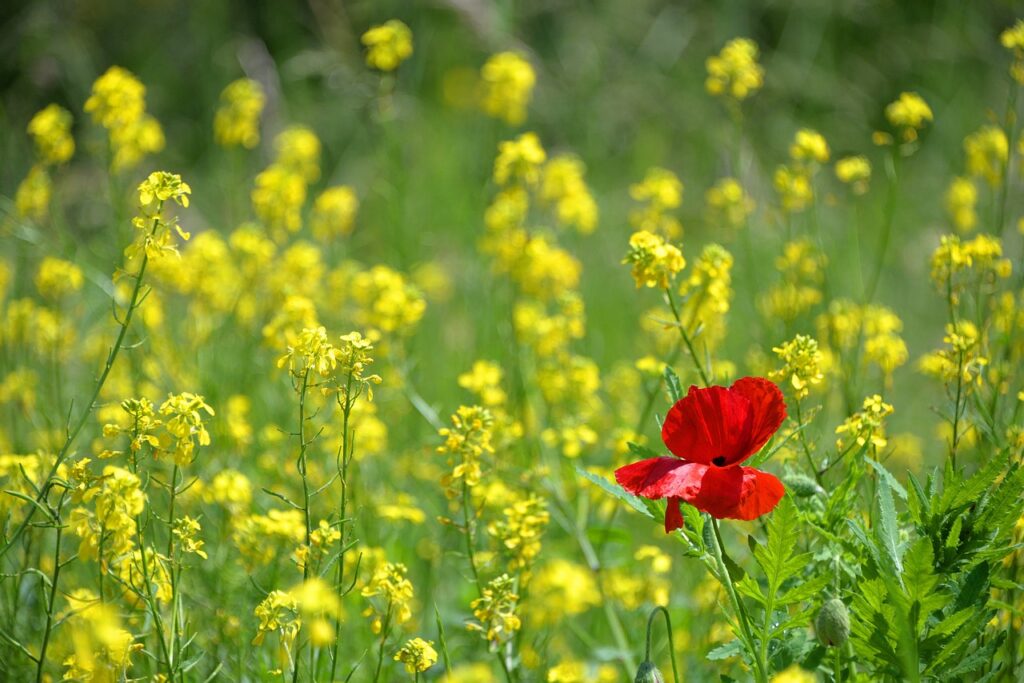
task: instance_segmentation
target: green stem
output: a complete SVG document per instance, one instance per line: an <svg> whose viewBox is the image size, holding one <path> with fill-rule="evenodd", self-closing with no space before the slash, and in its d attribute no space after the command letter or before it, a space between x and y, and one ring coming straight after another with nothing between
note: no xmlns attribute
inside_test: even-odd
<svg viewBox="0 0 1024 683"><path fill-rule="evenodd" d="M883 270L890 241L895 212L899 178L898 165L898 153L894 145L886 167L889 183L883 217L882 232L878 250L876 254L874 271L864 294L864 304L871 303L874 299Z"/></svg>
<svg viewBox="0 0 1024 683"><path fill-rule="evenodd" d="M696 353L689 335L685 327L682 322L680 313L673 293L671 287L665 287L664 289L682 339L693 360L694 364L705 387L710 386L710 381L704 367Z"/></svg>
<svg viewBox="0 0 1024 683"><path fill-rule="evenodd" d="M651 635L652 627L655 616L659 613L663 614L666 624L670 659L672 667L674 683L679 683L679 679L674 648L672 627L669 613L666 607L662 606L656 606L650 613L647 624L645 654L645 661L650 662L651 643L652 641Z"/></svg>
<svg viewBox="0 0 1024 683"><path fill-rule="evenodd" d="M57 513L55 518L56 530L56 537L53 562L53 569L50 581L50 589L46 609L46 619L42 641L37 662L36 683L42 683L43 679L44 665L46 661L46 654L53 627L55 602L62 565L60 560L63 526L59 511L63 504L66 489L56 507Z"/></svg>
<svg viewBox="0 0 1024 683"><path fill-rule="evenodd" d="M755 677L758 683L767 683L767 667L762 654L756 647L746 612L737 593L724 561L724 547L717 518L711 517L715 540L714 555L718 568L719 577L732 603L742 634L748 652L753 660Z"/></svg>

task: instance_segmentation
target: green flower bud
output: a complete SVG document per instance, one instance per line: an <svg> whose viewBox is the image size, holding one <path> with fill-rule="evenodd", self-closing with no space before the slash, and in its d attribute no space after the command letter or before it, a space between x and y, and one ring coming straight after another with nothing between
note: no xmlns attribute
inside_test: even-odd
<svg viewBox="0 0 1024 683"><path fill-rule="evenodd" d="M825 645L838 647L844 645L850 636L850 623L848 610L844 603L838 598L832 598L824 603L815 620L815 629L819 640Z"/></svg>
<svg viewBox="0 0 1024 683"><path fill-rule="evenodd" d="M640 666L637 672L634 683L665 683L665 679L661 673L653 663L649 661L645 661Z"/></svg>
<svg viewBox="0 0 1024 683"><path fill-rule="evenodd" d="M796 496L803 498L826 493L812 477L801 474L791 474L782 478L786 486L791 489Z"/></svg>

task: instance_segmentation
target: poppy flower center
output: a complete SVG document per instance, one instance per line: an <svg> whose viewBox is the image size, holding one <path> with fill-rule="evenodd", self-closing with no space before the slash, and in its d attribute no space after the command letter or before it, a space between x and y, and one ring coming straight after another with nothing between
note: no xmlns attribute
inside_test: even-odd
<svg viewBox="0 0 1024 683"><path fill-rule="evenodd" d="M723 456L719 456L712 459L712 464L720 467L726 465L726 458Z"/></svg>

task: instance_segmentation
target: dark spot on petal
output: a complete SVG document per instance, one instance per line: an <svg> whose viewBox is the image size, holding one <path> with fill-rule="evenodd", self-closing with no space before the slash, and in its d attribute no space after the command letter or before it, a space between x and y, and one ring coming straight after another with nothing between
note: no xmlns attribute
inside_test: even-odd
<svg viewBox="0 0 1024 683"><path fill-rule="evenodd" d="M726 465L726 460L724 456L719 456L712 459L712 464L720 467Z"/></svg>

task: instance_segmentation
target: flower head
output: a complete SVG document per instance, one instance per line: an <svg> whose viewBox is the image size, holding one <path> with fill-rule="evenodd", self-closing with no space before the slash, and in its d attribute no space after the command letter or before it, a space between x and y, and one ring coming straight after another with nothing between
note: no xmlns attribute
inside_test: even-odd
<svg viewBox="0 0 1024 683"><path fill-rule="evenodd" d="M736 101L741 101L760 89L763 85L764 71L757 61L758 55L758 48L755 42L747 38L735 38L727 43L718 55L710 57L706 60L707 77L705 85L708 92L713 95L731 98Z"/></svg>
<svg viewBox="0 0 1024 683"><path fill-rule="evenodd" d="M678 502L685 501L719 519L726 518L751 520L772 510L784 494L783 484L771 474L740 464L763 447L779 427L787 414L781 390L772 382L762 378L747 377L736 381L731 387L714 386L703 388L694 387L668 411L662 429L662 440L675 457L651 458L624 466L615 471L616 480L631 494L653 499L668 498L664 529L669 532L684 526Z"/></svg>
<svg viewBox="0 0 1024 683"><path fill-rule="evenodd" d="M394 656L394 660L402 662L408 673L416 673L425 671L437 662L437 653L433 646L433 641L426 641L419 637L407 640Z"/></svg>
<svg viewBox="0 0 1024 683"><path fill-rule="evenodd" d="M363 34L361 39L363 44L367 47L366 62L369 67L387 72L394 71L400 64L412 54L413 50L412 32L407 25L396 19L392 19L383 24L372 27Z"/></svg>
<svg viewBox="0 0 1024 683"><path fill-rule="evenodd" d="M534 69L525 57L515 52L501 52L491 56L482 67L480 76L483 86L481 106L489 116L502 119L511 126L521 124L526 118L526 112L536 80Z"/></svg>

